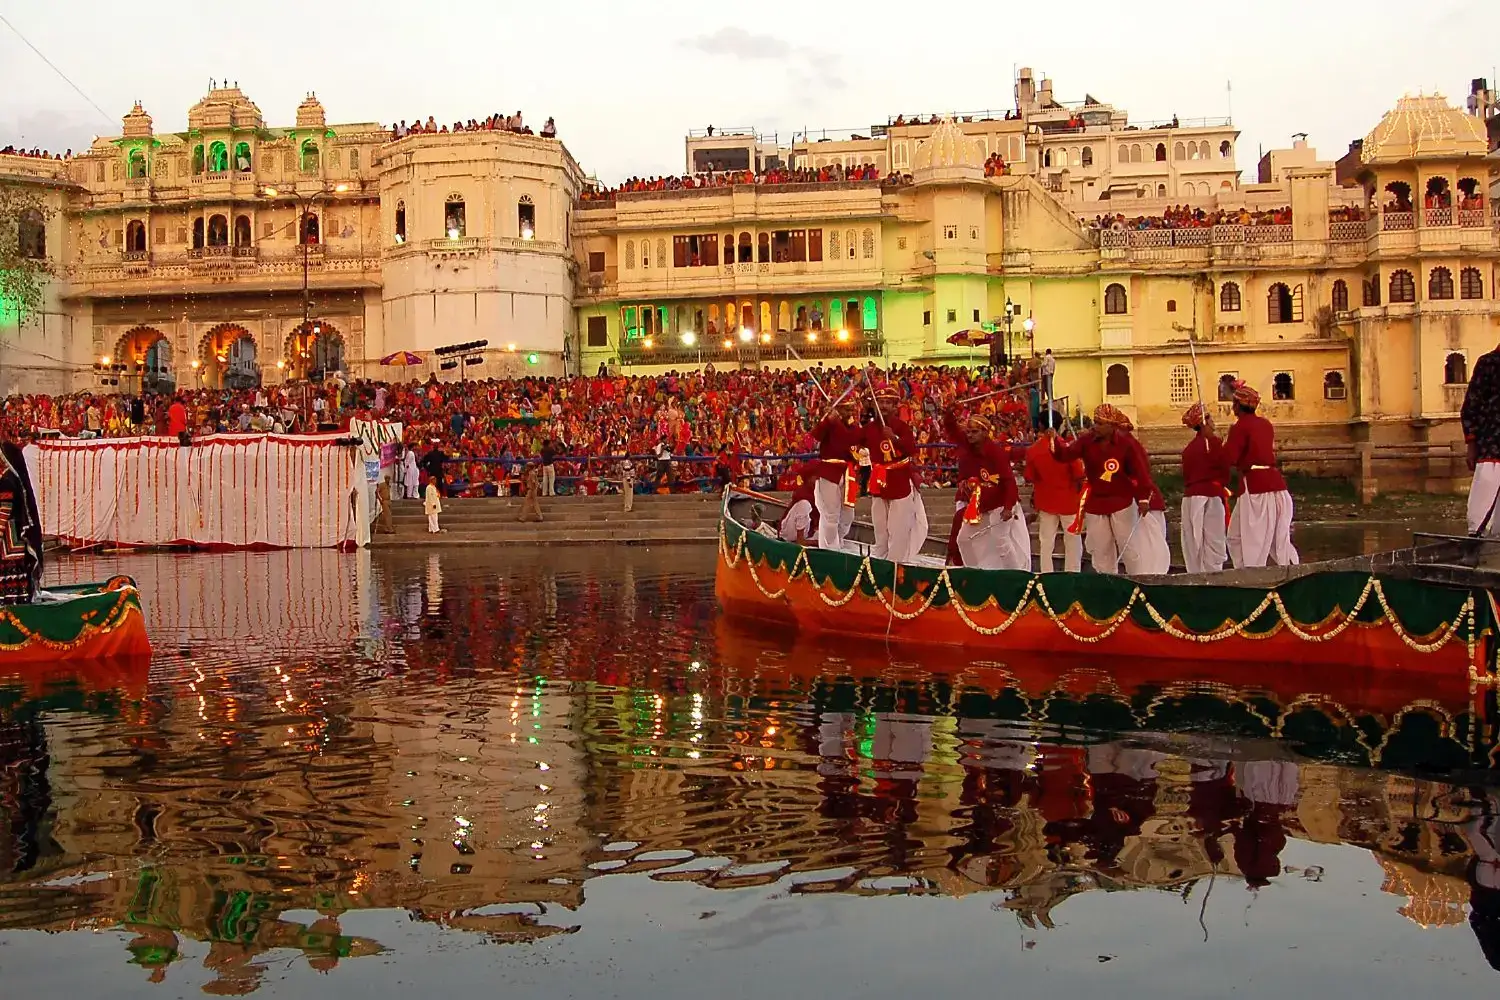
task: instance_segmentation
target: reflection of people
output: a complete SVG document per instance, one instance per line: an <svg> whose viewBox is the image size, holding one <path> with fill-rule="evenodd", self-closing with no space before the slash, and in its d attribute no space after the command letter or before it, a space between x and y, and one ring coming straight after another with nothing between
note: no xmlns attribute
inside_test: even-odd
<svg viewBox="0 0 1500 1000"><path fill-rule="evenodd" d="M1255 888L1264 886L1281 871L1280 853L1288 840L1281 820L1286 811L1295 806L1298 797L1299 779L1297 766L1289 761L1254 760L1237 765L1236 784L1250 804L1234 840L1234 857L1248 887Z"/></svg>
<svg viewBox="0 0 1500 1000"><path fill-rule="evenodd" d="M1470 926L1491 968L1500 971L1500 794L1493 789L1476 790L1475 795L1481 804L1480 813L1462 828L1464 837L1475 853L1467 871L1470 890Z"/></svg>

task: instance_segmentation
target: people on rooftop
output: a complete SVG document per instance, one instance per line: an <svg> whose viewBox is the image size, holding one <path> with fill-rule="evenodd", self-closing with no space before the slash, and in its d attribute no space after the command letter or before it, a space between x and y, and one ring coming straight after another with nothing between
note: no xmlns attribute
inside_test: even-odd
<svg viewBox="0 0 1500 1000"><path fill-rule="evenodd" d="M392 138L397 139L414 134L437 134L488 131L508 131L519 134L531 135L535 134L524 122L522 112L518 110L512 115L496 113L485 118L454 122L451 126L438 124L430 115L424 124L419 117L410 126L403 120L391 126ZM556 138L557 132L554 118L548 117L540 135L545 138Z"/></svg>

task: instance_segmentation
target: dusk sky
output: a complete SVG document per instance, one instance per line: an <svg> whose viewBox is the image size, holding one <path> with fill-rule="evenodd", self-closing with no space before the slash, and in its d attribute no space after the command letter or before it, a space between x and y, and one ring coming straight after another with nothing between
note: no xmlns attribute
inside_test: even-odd
<svg viewBox="0 0 1500 1000"><path fill-rule="evenodd" d="M1472 77L1493 77L1493 32L1463 28L1477 17L1472 6L1411 7L1378 0L1361 8L1300 0L1258 2L1018 4L989 2L792 4L769 18L744 5L603 0L524 4L449 0L339 4L266 0L250 5L163 0L145 5L30 0L0 6L0 13L79 89L75 90L8 27L0 22L0 142L79 150L100 134L118 134L121 117L139 98L162 131L184 129L188 107L206 92L210 78L236 80L273 126L289 124L306 91L316 91L332 123L436 117L440 123L521 109L534 128L554 115L562 139L587 171L612 184L629 175L677 173L683 169L683 136L688 128L752 126L765 133L862 131L896 113L972 112L1013 107L1013 71L1023 65L1051 77L1059 100L1081 100L1085 93L1127 109L1134 120L1228 115L1241 130L1239 167L1252 171L1256 149L1289 145L1291 134L1306 131L1324 158L1336 158L1405 92L1439 91L1462 107Z"/></svg>

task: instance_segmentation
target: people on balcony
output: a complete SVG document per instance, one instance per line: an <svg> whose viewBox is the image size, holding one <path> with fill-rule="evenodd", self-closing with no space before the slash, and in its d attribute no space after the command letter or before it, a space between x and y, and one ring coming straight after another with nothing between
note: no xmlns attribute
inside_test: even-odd
<svg viewBox="0 0 1500 1000"><path fill-rule="evenodd" d="M1227 225L1289 225L1292 220L1290 205L1274 209L1260 209L1252 210L1247 208L1207 210L1183 205L1169 207L1161 216L1142 216L1128 217L1121 213L1098 216L1086 224L1095 231L1141 231L1148 230L1206 228Z"/></svg>
<svg viewBox="0 0 1500 1000"><path fill-rule="evenodd" d="M48 150L33 147L29 149L10 145L0 148L0 155L15 156L40 159L71 160L73 156L71 148L64 153L52 153Z"/></svg>
<svg viewBox="0 0 1500 1000"><path fill-rule="evenodd" d="M838 163L814 168L790 168L778 167L759 173L747 170L721 171L717 170L684 176L656 177L631 177L614 188L586 188L580 197L584 201L612 201L618 193L687 190L733 186L743 184L770 185L843 183L849 181L881 181L886 187L910 183L910 174L889 173L883 177L872 162L846 168Z"/></svg>
<svg viewBox="0 0 1500 1000"><path fill-rule="evenodd" d="M1007 167L1005 159L1000 153L996 152L989 155L984 164L984 173L986 177L1003 176L1007 174Z"/></svg>

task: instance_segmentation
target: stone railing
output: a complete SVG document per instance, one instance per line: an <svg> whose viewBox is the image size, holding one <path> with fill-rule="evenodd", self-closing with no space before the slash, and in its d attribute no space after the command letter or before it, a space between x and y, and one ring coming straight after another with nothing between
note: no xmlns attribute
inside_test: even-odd
<svg viewBox="0 0 1500 1000"><path fill-rule="evenodd" d="M1487 225L1486 214L1483 208L1473 209L1461 209L1457 212L1458 226L1465 228L1483 228ZM1500 220L1499 215L1496 220Z"/></svg>
<svg viewBox="0 0 1500 1000"><path fill-rule="evenodd" d="M1424 224L1429 227L1450 226L1454 225L1454 210L1450 207L1445 208L1429 208L1424 211Z"/></svg>
<svg viewBox="0 0 1500 1000"><path fill-rule="evenodd" d="M1381 217L1383 230L1389 232L1412 231L1415 227L1415 213L1410 211L1403 212L1393 211L1383 211Z"/></svg>
<svg viewBox="0 0 1500 1000"><path fill-rule="evenodd" d="M142 263L149 262L150 258L150 251L123 251L121 257L122 262L127 263Z"/></svg>
<svg viewBox="0 0 1500 1000"><path fill-rule="evenodd" d="M646 338L629 340L619 345L618 354L622 363L629 365L732 363L792 359L788 344L804 359L822 359L880 357L884 352L883 335L878 329L852 333L848 340L841 341L825 331L809 341L805 332L795 331L789 336L779 335L769 344L753 338L749 343L741 341L735 332L700 337L693 345L683 345L676 337L669 335L652 339L650 348L646 346Z"/></svg>
<svg viewBox="0 0 1500 1000"><path fill-rule="evenodd" d="M234 258L240 259L254 259L258 253L258 248L252 245L237 245L232 248Z"/></svg>
<svg viewBox="0 0 1500 1000"><path fill-rule="evenodd" d="M1333 242L1357 242L1365 240L1368 235L1366 221L1360 220L1356 221L1335 221L1330 223L1329 230L1329 239Z"/></svg>
<svg viewBox="0 0 1500 1000"><path fill-rule="evenodd" d="M1292 241L1292 225L1218 225L1211 227L1114 231L1107 230L1100 233L1100 246L1104 249L1149 249L1175 247L1198 248L1221 245L1288 243Z"/></svg>

